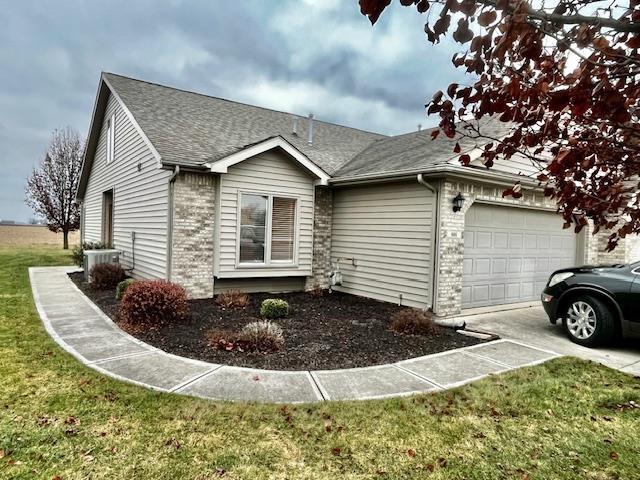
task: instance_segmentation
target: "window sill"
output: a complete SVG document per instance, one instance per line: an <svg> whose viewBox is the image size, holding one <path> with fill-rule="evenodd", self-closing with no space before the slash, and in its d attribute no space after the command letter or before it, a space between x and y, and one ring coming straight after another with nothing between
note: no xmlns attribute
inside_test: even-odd
<svg viewBox="0 0 640 480"><path fill-rule="evenodd" d="M299 268L297 263L284 263L272 264L266 265L268 264L251 264L245 263L247 264L236 264L235 268L239 270L245 270L249 269L250 270L254 269L259 270L271 270Z"/></svg>

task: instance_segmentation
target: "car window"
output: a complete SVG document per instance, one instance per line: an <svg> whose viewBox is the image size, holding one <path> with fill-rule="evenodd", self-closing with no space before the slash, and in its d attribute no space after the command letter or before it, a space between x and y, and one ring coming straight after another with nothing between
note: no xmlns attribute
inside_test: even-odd
<svg viewBox="0 0 640 480"><path fill-rule="evenodd" d="M631 266L630 264L632 270L638 268L640 268L640 261L632 263L631 262Z"/></svg>

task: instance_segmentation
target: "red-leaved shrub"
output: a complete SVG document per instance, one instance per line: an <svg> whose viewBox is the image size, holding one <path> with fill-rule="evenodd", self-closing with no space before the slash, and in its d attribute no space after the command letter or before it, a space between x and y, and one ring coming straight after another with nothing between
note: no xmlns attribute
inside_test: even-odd
<svg viewBox="0 0 640 480"><path fill-rule="evenodd" d="M224 291L217 295L216 300L216 304L224 308L245 308L249 303L249 297L247 293L239 289L229 289Z"/></svg>
<svg viewBox="0 0 640 480"><path fill-rule="evenodd" d="M97 290L106 290L115 288L116 286L126 278L126 273L120 264L103 263L95 265L90 271L91 287Z"/></svg>
<svg viewBox="0 0 640 480"><path fill-rule="evenodd" d="M187 293L180 285L162 280L152 280L150 281L139 281L129 286L122 299L119 309L119 320L133 326L156 326L185 320L188 316Z"/></svg>
<svg viewBox="0 0 640 480"><path fill-rule="evenodd" d="M441 327L434 322L431 313L414 308L406 308L393 315L390 327L390 329L398 333L418 335L428 335L437 334Z"/></svg>

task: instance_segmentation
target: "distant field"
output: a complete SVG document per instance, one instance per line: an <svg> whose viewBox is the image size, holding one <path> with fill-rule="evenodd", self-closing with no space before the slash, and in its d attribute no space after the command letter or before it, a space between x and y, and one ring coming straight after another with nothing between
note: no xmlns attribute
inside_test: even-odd
<svg viewBox="0 0 640 480"><path fill-rule="evenodd" d="M46 226L36 225L0 225L0 246L19 246L42 245L58 245L62 247L63 241L62 233L57 234L50 231ZM69 243L70 247L79 243L79 232L74 232L69 235Z"/></svg>

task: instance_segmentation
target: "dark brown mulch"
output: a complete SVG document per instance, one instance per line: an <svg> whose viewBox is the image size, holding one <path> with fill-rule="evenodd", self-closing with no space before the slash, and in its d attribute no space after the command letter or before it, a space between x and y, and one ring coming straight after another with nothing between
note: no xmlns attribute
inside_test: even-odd
<svg viewBox="0 0 640 480"><path fill-rule="evenodd" d="M270 294L251 294L249 306L243 309L224 309L216 305L214 299L189 300L191 318L184 323L162 326L157 329L130 333L145 342L176 355L222 364L280 370L332 369L367 366L387 363L480 343L482 340L461 335L451 329L439 328L437 334L429 336L418 336L397 334L388 328L393 314L404 307L341 293L335 292L317 296L308 293ZM268 354L217 350L206 344L205 333L213 328L239 330L246 324L259 319L260 304L265 298L283 298L289 302L291 309L290 317L276 321L284 329L285 347L282 351ZM117 322L117 302L114 291L95 291L85 284L81 273L69 274L73 281L109 316Z"/></svg>

